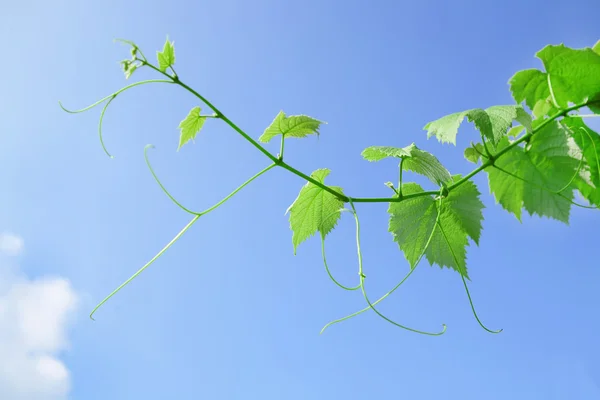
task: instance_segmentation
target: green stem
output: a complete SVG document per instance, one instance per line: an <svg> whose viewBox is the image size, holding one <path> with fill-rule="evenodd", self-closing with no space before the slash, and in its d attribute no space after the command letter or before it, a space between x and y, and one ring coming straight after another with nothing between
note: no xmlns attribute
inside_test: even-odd
<svg viewBox="0 0 600 400"><path fill-rule="evenodd" d="M345 202L351 201L357 203L362 202L366 203L385 202L399 202L411 198L437 194L437 191L429 191L414 193L410 195L399 197L367 198L351 197L343 195L309 176L294 168L272 154L231 121L217 108L204 97L182 81L177 77L173 77L144 60L139 61L163 75L171 79L172 83L177 84L195 96L203 102L210 108L228 125L278 166L283 168L311 183L332 194L337 198ZM545 121L539 126L531 132L523 136L505 148L495 155L495 160L543 128L544 126L558 118L563 116L570 112L586 106L591 102L582 103L565 109L557 113L549 119ZM461 185L486 168L492 165L492 162L488 161L466 175L461 179L448 187L448 192Z"/></svg>
<svg viewBox="0 0 600 400"><path fill-rule="evenodd" d="M281 135L281 138L280 151L277 158L282 161L283 160L284 152L285 136L283 135Z"/></svg>
<svg viewBox="0 0 600 400"><path fill-rule="evenodd" d="M73 113L85 111L132 87L146 83L158 82L171 83L177 84L195 96L203 102L216 113L216 116L224 121L233 129L274 163L305 180L321 188L344 202L352 201L358 203L399 202L411 198L437 194L437 191L426 191L400 197L379 197L371 198L349 197L338 192L287 164L272 154L231 121L224 114L205 98L193 89L181 81L177 76L173 77L167 73L162 71L144 59L137 59L138 61L168 78L170 80L152 80L137 82L126 87L102 99L90 106L80 110L72 111L65 109L59 101L62 110ZM563 110L546 120L530 133L526 134L505 148L495 155L495 160L507 152L540 130L549 123L560 117L565 116L568 112L573 111L598 101L590 101L582 104L572 106ZM448 192L461 185L486 168L492 165L492 162L488 161L466 175L461 179L448 187Z"/></svg>
<svg viewBox="0 0 600 400"><path fill-rule="evenodd" d="M487 146L487 140L486 142L485 137L482 132L481 135L481 137L483 146L488 159L494 159L492 155Z"/></svg>
<svg viewBox="0 0 600 400"><path fill-rule="evenodd" d="M402 193L403 177L403 164L404 158L403 156L400 160L399 165L399 177L397 193L399 198L400 198L404 197L402 196L403 192Z"/></svg>

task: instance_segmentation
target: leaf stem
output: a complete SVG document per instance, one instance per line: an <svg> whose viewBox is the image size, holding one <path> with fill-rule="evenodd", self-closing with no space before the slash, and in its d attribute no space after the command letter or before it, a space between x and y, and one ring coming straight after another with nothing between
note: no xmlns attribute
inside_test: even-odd
<svg viewBox="0 0 600 400"><path fill-rule="evenodd" d="M400 198L404 197L402 195L403 175L403 165L404 157L401 157L399 164L399 177L397 193L399 198Z"/></svg>
<svg viewBox="0 0 600 400"><path fill-rule="evenodd" d="M281 138L280 151L277 157L279 159L277 160L283 161L284 152L285 136L286 135L281 135Z"/></svg>

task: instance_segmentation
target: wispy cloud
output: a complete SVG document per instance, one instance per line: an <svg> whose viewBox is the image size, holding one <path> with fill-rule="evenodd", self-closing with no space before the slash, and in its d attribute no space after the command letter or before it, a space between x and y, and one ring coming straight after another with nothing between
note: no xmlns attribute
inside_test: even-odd
<svg viewBox="0 0 600 400"><path fill-rule="evenodd" d="M15 256L21 253L24 247L24 243L23 239L19 236L9 233L0 233L0 252L10 256Z"/></svg>
<svg viewBox="0 0 600 400"><path fill-rule="evenodd" d="M77 296L69 281L63 278L45 278L32 280L20 273L10 258L20 254L24 248L24 243L21 237L11 234L0 234L0 399L36 400L66 400L70 387L70 377L68 369L57 355L68 346L67 331L69 320L77 304Z"/></svg>

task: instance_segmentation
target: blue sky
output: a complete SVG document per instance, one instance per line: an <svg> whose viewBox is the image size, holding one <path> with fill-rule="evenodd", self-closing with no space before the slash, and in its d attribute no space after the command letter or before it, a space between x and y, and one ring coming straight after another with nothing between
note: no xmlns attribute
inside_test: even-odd
<svg viewBox="0 0 600 400"><path fill-rule="evenodd" d="M161 48L167 34L175 41L178 74L256 139L281 108L289 114L306 114L327 121L319 137L287 142L286 161L306 173L325 167L333 170L327 180L354 196L389 196L383 182L397 179L395 162L367 163L359 155L369 145L405 146L413 142L438 156L453 173L466 173L473 167L462 158L462 149L478 136L468 124L459 132L457 148L426 139L425 123L452 112L512 102L506 81L518 70L542 65L533 55L547 44L589 47L600 38L598 1L407 2L379 1L222 1L16 2L0 6L0 31L5 39L0 84L0 178L5 187L0 198L0 230L22 237L25 249L8 263L18 265L22 279L66 279L79 299L68 323L58 318L66 342L52 349L71 375L69 394L56 394L56 399L351 399L401 397L420 399L600 399L600 351L597 345L598 267L595 236L600 215L592 210L573 209L570 226L545 219L525 217L522 224L495 204L483 175L476 178L486 206L481 246L467 250L472 292L480 316L489 327L505 329L500 335L487 334L474 321L458 274L423 264L402 289L379 308L399 322L418 329L436 330L445 322L449 331L439 338L405 332L368 313L318 334L324 324L363 307L362 296L335 288L322 267L318 239L303 243L294 257L286 211L304 182L280 169L266 174L212 214L202 218L172 249L96 314L96 323L86 317L95 304L148 260L190 220L160 192L144 164L143 147L150 142L157 147L150 154L154 168L175 196L190 208L203 209L218 201L250 176L269 164L266 159L220 121L209 121L195 144L176 152L179 122L197 102L186 91L166 85L146 85L116 98L105 117L105 143L116 159L106 158L96 137L99 109L73 116L59 110L58 99L71 109L85 106L126 84L117 62L129 56L127 47L112 42L115 37L135 40L149 57ZM362 244L371 297L384 293L408 271L408 265L387 231L386 205L360 205ZM353 221L348 213L328 240L329 262L338 279L350 283L356 279ZM150 71L136 71L133 80L156 77ZM278 142L267 147L277 153Z"/></svg>

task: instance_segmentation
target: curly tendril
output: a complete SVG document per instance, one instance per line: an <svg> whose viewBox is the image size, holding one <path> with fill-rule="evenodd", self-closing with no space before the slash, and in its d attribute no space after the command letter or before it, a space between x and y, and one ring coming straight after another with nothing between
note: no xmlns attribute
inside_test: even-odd
<svg viewBox="0 0 600 400"><path fill-rule="evenodd" d="M62 110L68 113L75 114L84 112L89 110L107 101L101 112L99 124L99 137L102 147L104 151L110 158L115 158L108 151L104 143L102 133L102 126L103 120L106 110L115 97L120 94L133 87L145 84L152 83L168 83L173 84L174 82L170 80L156 79L150 80L145 80L133 83L124 87L109 95L86 107L78 110L70 110L64 107L61 101L58 102Z"/></svg>
<svg viewBox="0 0 600 400"><path fill-rule="evenodd" d="M325 246L325 237L321 232L320 236L321 242L321 249L323 261L326 271L331 280L339 287L345 290L352 291L360 289L361 286L360 283L354 287L348 287L343 285L336 280L329 269L328 264L326 259ZM318 230L320 231L320 229L324 222L333 216L339 213L344 212L353 212L345 207L335 211L331 213L326 217L323 220L319 226Z"/></svg>
<svg viewBox="0 0 600 400"><path fill-rule="evenodd" d="M352 213L354 216L356 224L356 241L359 269L360 285L363 296L371 309L378 315L390 323L400 328L413 332L425 335L436 336L442 335L446 332L447 326L442 324L443 328L441 332L426 332L410 328L400 324L390 319L377 310L368 298L364 285L365 277L363 267L362 254L360 244L360 223L354 204L350 198L350 202L352 209ZM438 214L439 216L439 209Z"/></svg>
<svg viewBox="0 0 600 400"><path fill-rule="evenodd" d="M146 58L139 47L133 42L129 40L118 38L114 39L115 42L119 42L127 44L131 46L132 46L133 49L142 56L142 60L141 61L147 62L147 60Z"/></svg>

